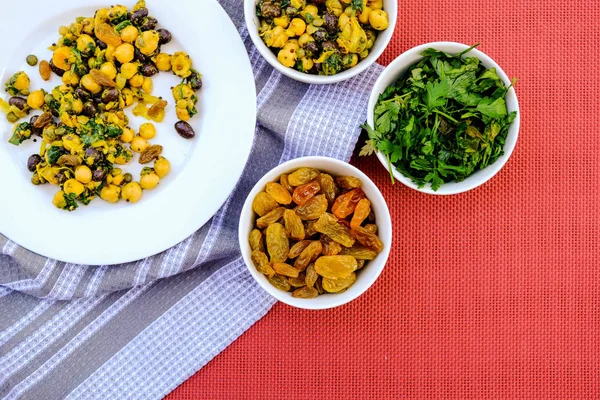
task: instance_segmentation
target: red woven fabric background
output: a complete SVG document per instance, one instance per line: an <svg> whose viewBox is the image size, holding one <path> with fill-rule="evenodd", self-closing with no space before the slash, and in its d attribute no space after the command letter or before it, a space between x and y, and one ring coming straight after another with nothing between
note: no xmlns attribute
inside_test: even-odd
<svg viewBox="0 0 600 400"><path fill-rule="evenodd" d="M366 294L346 306L320 312L298 310L280 303L265 317L167 398L172 399L342 398L346 399L437 398L600 398L600 221L598 208L600 193L600 72L600 2L593 0L478 0L409 0L401 2L395 36L380 62L386 64L407 49L422 43L445 40L476 44L502 66L509 76L520 78L516 87L521 109L521 132L514 154L501 172L481 188L448 198L420 194L399 184L391 186L388 175L374 157L352 161L378 184L386 198L394 221L394 247L384 273Z"/></svg>

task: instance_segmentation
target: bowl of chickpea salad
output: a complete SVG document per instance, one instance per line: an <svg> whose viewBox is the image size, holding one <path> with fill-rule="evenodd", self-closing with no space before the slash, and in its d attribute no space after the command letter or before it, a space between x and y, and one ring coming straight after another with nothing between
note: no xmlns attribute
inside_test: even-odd
<svg viewBox="0 0 600 400"><path fill-rule="evenodd" d="M392 37L397 17L397 2L393 0L245 0L245 17L249 33L255 45L266 61L283 74L298 81L314 84L329 84L338 82L354 77L372 65L382 53Z"/></svg>

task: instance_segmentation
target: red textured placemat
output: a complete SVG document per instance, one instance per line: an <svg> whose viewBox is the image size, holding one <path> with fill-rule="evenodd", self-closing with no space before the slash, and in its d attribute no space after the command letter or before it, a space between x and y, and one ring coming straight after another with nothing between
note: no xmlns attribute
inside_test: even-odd
<svg viewBox="0 0 600 400"><path fill-rule="evenodd" d="M600 54L600 1L553 0L437 1L412 0L401 2L395 37L381 60L385 64L410 47L426 42L444 40L483 44L479 48L497 61L510 76L518 76L517 92L521 108L521 133L513 156L498 175L482 187L461 195L445 197L422 195L400 185L391 186L386 172L373 157L354 161L380 186L394 219L394 246L387 267L377 282L365 295L348 305L323 312L303 311L278 303L268 315L167 398L172 399L344 398L368 399L432 397L525 398L600 398L600 221L598 209L600 190L600 85L597 64Z"/></svg>

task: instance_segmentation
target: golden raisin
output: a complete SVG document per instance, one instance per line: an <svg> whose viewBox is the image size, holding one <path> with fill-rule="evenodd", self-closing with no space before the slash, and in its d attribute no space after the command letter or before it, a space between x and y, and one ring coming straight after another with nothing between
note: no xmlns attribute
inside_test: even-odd
<svg viewBox="0 0 600 400"><path fill-rule="evenodd" d="M288 258L292 259L298 257L302 252L312 241L308 240L303 240L298 242L291 247L289 252L288 254Z"/></svg>
<svg viewBox="0 0 600 400"><path fill-rule="evenodd" d="M253 210L261 217L280 206L270 195L265 192L259 192L256 196L252 204Z"/></svg>
<svg viewBox="0 0 600 400"><path fill-rule="evenodd" d="M289 241L286 234L285 229L280 223L273 223L266 228L266 247L272 263L280 262L283 263L287 258L289 251Z"/></svg>
<svg viewBox="0 0 600 400"><path fill-rule="evenodd" d="M322 173L318 178L319 183L321 188L321 193L325 195L330 205L334 203L335 198L339 192L339 190L336 185L332 176L328 174Z"/></svg>
<svg viewBox="0 0 600 400"><path fill-rule="evenodd" d="M291 277L295 278L299 276L299 270L292 266L288 264L284 263L274 263L272 266L276 273L284 276Z"/></svg>
<svg viewBox="0 0 600 400"><path fill-rule="evenodd" d="M355 209L357 204L361 199L366 198L364 193L361 188L357 188L338 196L334 203L332 207L332 213L338 218L342 219L353 213Z"/></svg>
<svg viewBox="0 0 600 400"><path fill-rule="evenodd" d="M251 258L257 270L261 273L268 276L273 276L275 273L269 262L266 254L259 250L256 250L251 253Z"/></svg>
<svg viewBox="0 0 600 400"><path fill-rule="evenodd" d="M290 193L292 193L294 189L293 188L293 187L289 185L288 179L288 175L286 174L282 174L280 177L280 184Z"/></svg>
<svg viewBox="0 0 600 400"><path fill-rule="evenodd" d="M318 256L322 253L322 244L318 241L313 241L303 250L296 260L293 267L300 271L304 271L310 263L316 260Z"/></svg>
<svg viewBox="0 0 600 400"><path fill-rule="evenodd" d="M382 251L384 246L381 240L376 235L372 233L368 230L363 227L359 227L353 228L351 232L358 242L367 247L374 250L378 253Z"/></svg>
<svg viewBox="0 0 600 400"><path fill-rule="evenodd" d="M266 191L274 200L280 204L285 205L289 205L292 201L292 197L286 188L280 184L275 182L270 182L266 184Z"/></svg>
<svg viewBox="0 0 600 400"><path fill-rule="evenodd" d="M304 226L300 217L292 210L286 209L283 213L284 222L287 234L291 239L299 241L305 239L305 233Z"/></svg>
<svg viewBox="0 0 600 400"><path fill-rule="evenodd" d="M312 287L305 286L295 290L292 294L293 297L298 298L304 298L309 299L317 297L319 293L316 289Z"/></svg>
<svg viewBox="0 0 600 400"><path fill-rule="evenodd" d="M356 279L356 275L353 271L348 277L333 279L324 277L322 280L323 289L330 293L338 293L348 289L351 285L355 283Z"/></svg>
<svg viewBox="0 0 600 400"><path fill-rule="evenodd" d="M288 291L292 288L290 284L285 277L281 276L282 275L275 274L275 275L271 277L267 276L268 281L274 286L279 289L284 291Z"/></svg>
<svg viewBox="0 0 600 400"><path fill-rule="evenodd" d="M339 186L345 189L346 189L350 190L362 187L362 183L358 178L350 176L342 176L336 178L336 181Z"/></svg>
<svg viewBox="0 0 600 400"><path fill-rule="evenodd" d="M282 207L278 207L261 217L256 220L256 226L259 228L265 228L269 225L278 221L281 219L286 209Z"/></svg>
<svg viewBox="0 0 600 400"><path fill-rule="evenodd" d="M305 274L306 274L305 278L306 284L309 287L313 287L319 277L315 270L314 266L315 265L311 263L307 268Z"/></svg>
<svg viewBox="0 0 600 400"><path fill-rule="evenodd" d="M257 250L264 252L265 250L263 239L261 231L257 229L253 229L250 234L249 237L249 241L250 247L252 251Z"/></svg>
<svg viewBox="0 0 600 400"><path fill-rule="evenodd" d="M288 175L287 179L290 186L296 187L302 185L311 181L318 177L320 171L316 169L312 168L306 168L304 167L299 169Z"/></svg>
<svg viewBox="0 0 600 400"><path fill-rule="evenodd" d="M369 215L371 211L370 202L368 199L364 198L359 200L354 211L350 224L350 227L353 228L360 226L366 219Z"/></svg>
<svg viewBox="0 0 600 400"><path fill-rule="evenodd" d="M348 228L339 221L332 215L328 213L324 213L316 223L314 227L317 231L326 235L331 239L346 247L351 247L355 244L355 239Z"/></svg>
<svg viewBox="0 0 600 400"><path fill-rule="evenodd" d="M357 244L349 248L345 248L341 249L339 255L348 255L352 256L358 260L372 260L376 257L378 253L374 250L368 248L364 246Z"/></svg>
<svg viewBox="0 0 600 400"><path fill-rule="evenodd" d="M317 195L307 201L304 205L298 206L295 210L296 214L303 220L314 220L319 218L322 214L326 212L328 205L325 195Z"/></svg>
<svg viewBox="0 0 600 400"><path fill-rule="evenodd" d="M326 255L330 256L339 254L342 250L342 246L338 243L334 241L326 235L322 235L321 241L323 248L323 254Z"/></svg>
<svg viewBox="0 0 600 400"><path fill-rule="evenodd" d="M339 255L334 256L323 256L318 258L315 263L315 271L321 276L325 278L335 279L349 277L357 268L357 262L355 258L351 256Z"/></svg>
<svg viewBox="0 0 600 400"><path fill-rule="evenodd" d="M367 224L363 227L372 233L375 234L377 234L378 229L376 224Z"/></svg>
<svg viewBox="0 0 600 400"><path fill-rule="evenodd" d="M300 206L305 204L305 203L319 192L321 188L317 181L312 181L297 187L295 189L292 196L293 201Z"/></svg>

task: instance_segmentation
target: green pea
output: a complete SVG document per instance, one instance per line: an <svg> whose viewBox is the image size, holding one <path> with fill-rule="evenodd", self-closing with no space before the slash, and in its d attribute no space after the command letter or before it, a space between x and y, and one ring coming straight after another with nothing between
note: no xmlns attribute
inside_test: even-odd
<svg viewBox="0 0 600 400"><path fill-rule="evenodd" d="M31 54L32 55L28 55L26 59L27 64L31 66L35 66L38 62L38 58L35 55Z"/></svg>
<svg viewBox="0 0 600 400"><path fill-rule="evenodd" d="M124 175L124 180L126 183L130 183L132 181L132 177L133 178L131 173L127 173L125 174Z"/></svg>

